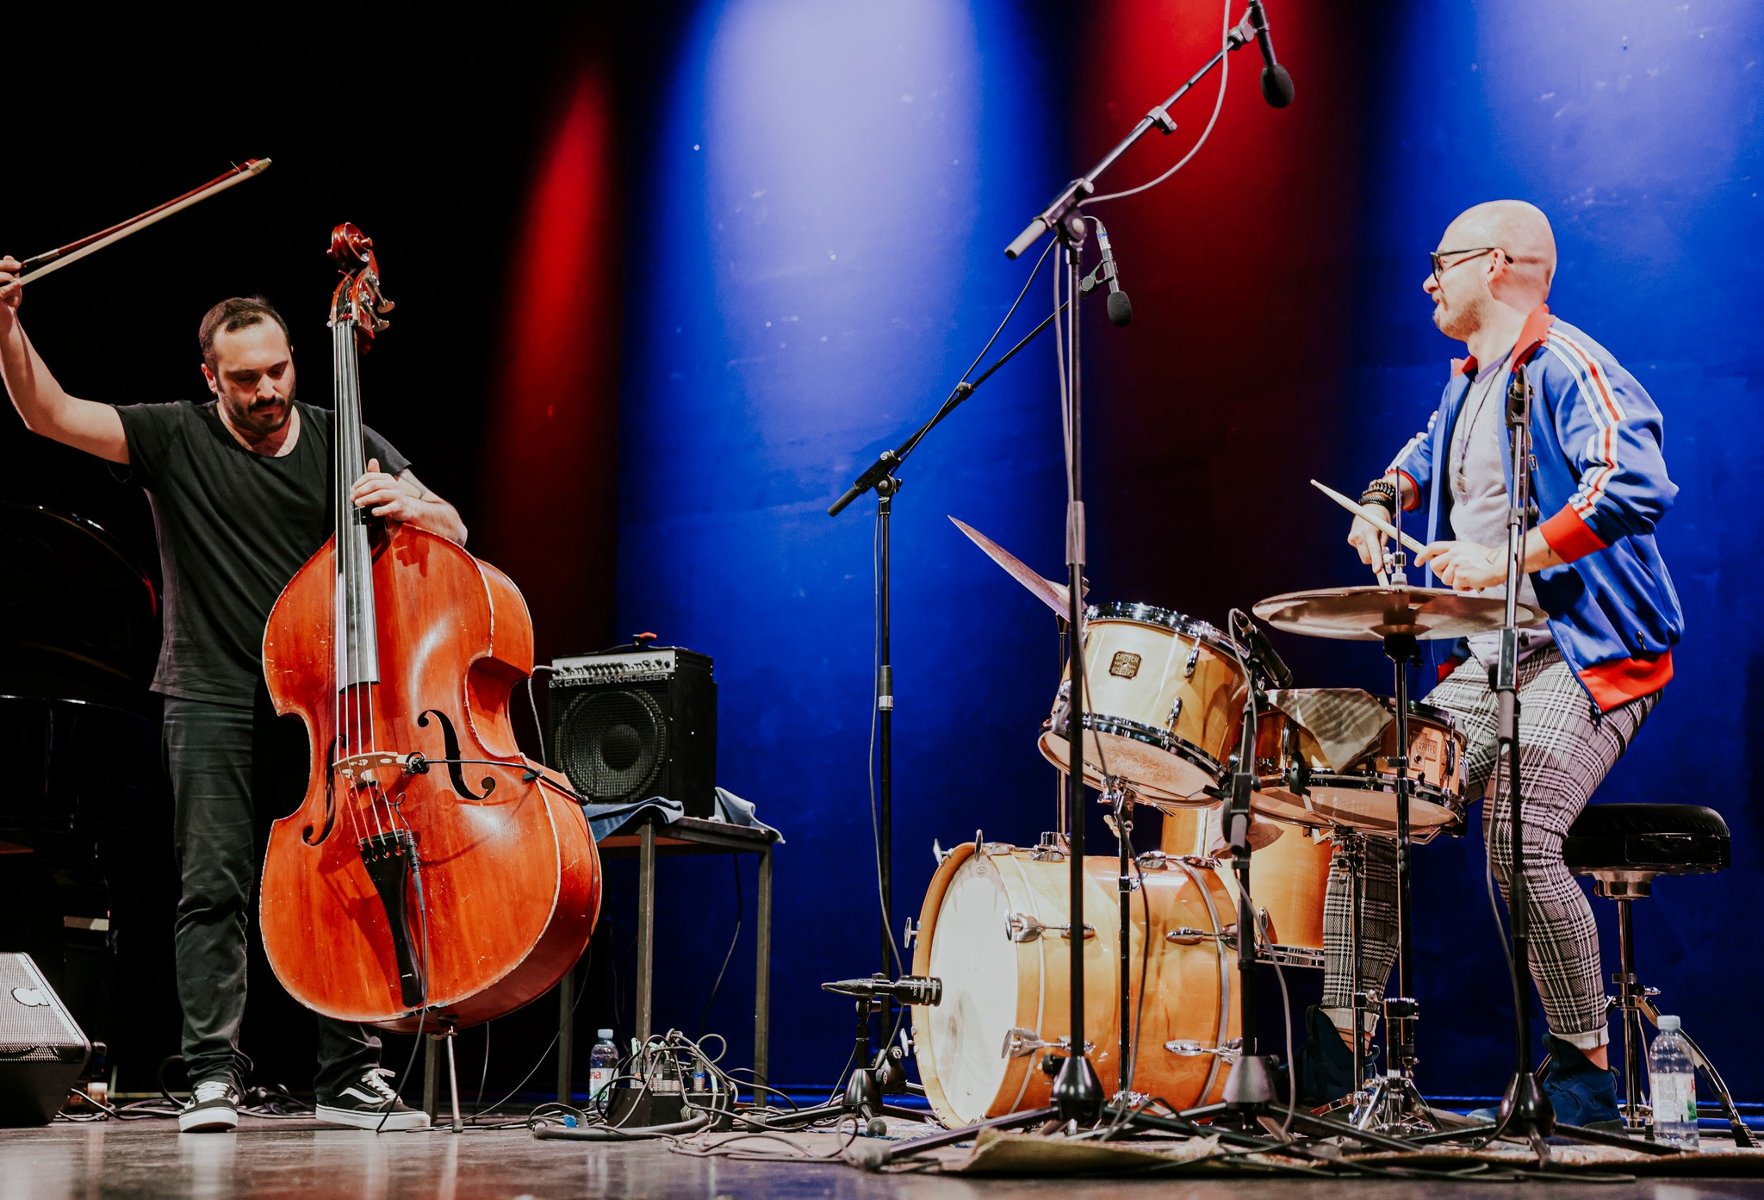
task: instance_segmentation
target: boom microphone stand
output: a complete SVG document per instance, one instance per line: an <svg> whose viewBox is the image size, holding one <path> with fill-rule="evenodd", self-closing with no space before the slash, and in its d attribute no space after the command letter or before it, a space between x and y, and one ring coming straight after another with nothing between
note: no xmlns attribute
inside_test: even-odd
<svg viewBox="0 0 1764 1200"><path fill-rule="evenodd" d="M876 705L878 713L878 770L877 825L879 888L883 911L881 968L884 975L903 970L889 924L892 912L891 850L892 834L892 719L894 704L891 656L891 548L890 529L893 501L903 483L895 474L922 440L993 375L1063 315L1076 313L1075 300L1089 294L1105 281L1111 284L1111 319L1115 319L1113 268L1108 264L1080 280L1068 298L973 380L961 379L933 416L895 449L884 451L827 511L830 517L836 517L866 491L875 491L878 498L878 660ZM894 1012L895 996L885 991L876 997L875 1004L885 1028ZM866 1009L864 1043L853 1072L854 1079L868 1071L868 1013Z"/></svg>

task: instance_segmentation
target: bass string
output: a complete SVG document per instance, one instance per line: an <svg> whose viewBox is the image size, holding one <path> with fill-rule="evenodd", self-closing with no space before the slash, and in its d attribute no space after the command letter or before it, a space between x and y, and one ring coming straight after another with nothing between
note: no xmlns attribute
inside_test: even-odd
<svg viewBox="0 0 1764 1200"><path fill-rule="evenodd" d="M349 498L352 484L365 468L354 320L339 321L333 328L336 380L337 520L336 525L339 568L340 672L338 725L353 755L378 752L374 702L374 671L369 668L375 657L371 570L365 528ZM352 813L366 806L375 835L384 835L394 828L382 790L370 782L365 788L357 781L372 775L352 774L347 785Z"/></svg>

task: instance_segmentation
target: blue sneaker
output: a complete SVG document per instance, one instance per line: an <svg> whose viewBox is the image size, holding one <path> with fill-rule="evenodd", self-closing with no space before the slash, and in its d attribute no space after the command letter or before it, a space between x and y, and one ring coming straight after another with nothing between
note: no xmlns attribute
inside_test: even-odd
<svg viewBox="0 0 1764 1200"><path fill-rule="evenodd" d="M1349 1049L1334 1025L1316 1005L1306 1012L1306 1041L1297 1056L1297 1081L1295 1102L1299 1107L1321 1108L1345 1097L1353 1088L1353 1060ZM1375 1056L1367 1056L1362 1077L1370 1079L1375 1067Z"/></svg>
<svg viewBox="0 0 1764 1200"><path fill-rule="evenodd" d="M1545 1048L1550 1057L1541 1081L1542 1090L1549 1101L1557 1123L1600 1130L1621 1131L1622 1123L1616 1099L1615 1071L1595 1066L1579 1048L1545 1033ZM1496 1106L1471 1110L1467 1116L1475 1121L1498 1122L1500 1109Z"/></svg>
<svg viewBox="0 0 1764 1200"><path fill-rule="evenodd" d="M1554 1109L1558 1123L1590 1128L1612 1127L1621 1128L1621 1119L1617 1103L1614 1071L1597 1067L1575 1046L1546 1033L1544 1045L1551 1057L1542 1080L1542 1086Z"/></svg>

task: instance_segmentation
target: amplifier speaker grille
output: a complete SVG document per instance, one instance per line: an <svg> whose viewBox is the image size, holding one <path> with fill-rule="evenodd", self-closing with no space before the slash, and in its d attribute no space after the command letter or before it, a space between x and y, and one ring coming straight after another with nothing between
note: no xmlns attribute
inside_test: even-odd
<svg viewBox="0 0 1764 1200"><path fill-rule="evenodd" d="M548 755L550 764L564 773L574 789L596 804L627 803L658 796L679 802L688 816L713 816L716 779L716 689L709 657L676 648L560 660L548 691Z"/></svg>
<svg viewBox="0 0 1764 1200"><path fill-rule="evenodd" d="M0 953L0 1126L46 1125L62 1107L68 1092L89 1058L91 1046L30 956L20 953Z"/></svg>

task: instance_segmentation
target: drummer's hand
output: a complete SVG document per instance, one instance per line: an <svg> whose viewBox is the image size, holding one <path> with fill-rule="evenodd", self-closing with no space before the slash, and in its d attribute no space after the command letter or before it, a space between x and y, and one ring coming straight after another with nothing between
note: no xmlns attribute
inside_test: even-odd
<svg viewBox="0 0 1764 1200"><path fill-rule="evenodd" d="M23 264L9 255L0 257L0 330L10 329L22 301L22 284L17 280Z"/></svg>
<svg viewBox="0 0 1764 1200"><path fill-rule="evenodd" d="M1374 570L1382 569L1386 555L1387 535L1363 515L1354 519L1347 542L1358 552L1361 562ZM1370 503L1362 506L1362 512L1376 520L1388 522L1390 511L1380 504Z"/></svg>
<svg viewBox="0 0 1764 1200"><path fill-rule="evenodd" d="M1506 569L1502 553L1497 549L1470 542L1448 540L1429 543L1416 558L1417 564L1429 566L1440 580L1457 591L1467 592L1505 583Z"/></svg>

